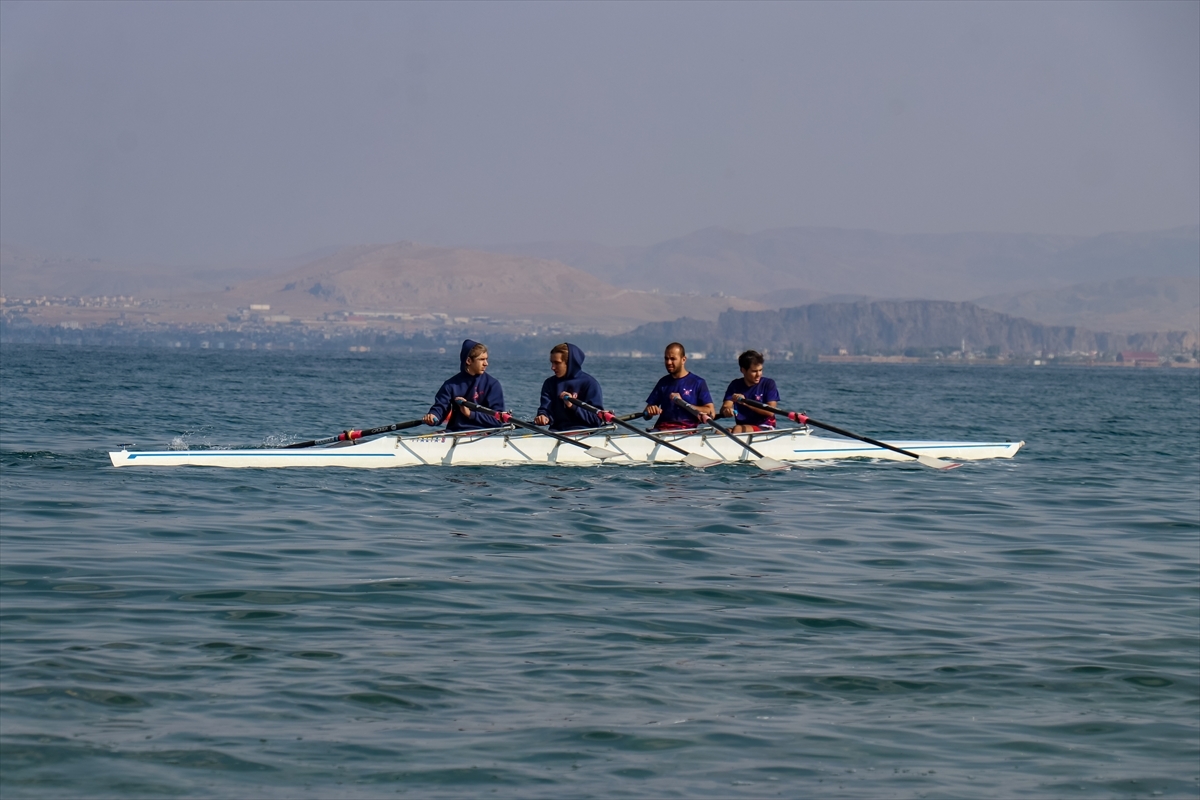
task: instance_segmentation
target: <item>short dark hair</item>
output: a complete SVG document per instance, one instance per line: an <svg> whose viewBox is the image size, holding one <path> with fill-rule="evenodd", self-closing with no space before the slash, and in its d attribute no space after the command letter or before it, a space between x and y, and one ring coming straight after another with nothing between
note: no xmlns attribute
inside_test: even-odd
<svg viewBox="0 0 1200 800"><path fill-rule="evenodd" d="M678 348L682 356L686 357L686 351L683 344L677 342L673 342L668 344L664 350L664 353L668 352L674 348Z"/></svg>
<svg viewBox="0 0 1200 800"><path fill-rule="evenodd" d="M762 354L754 350L747 350L739 355L738 362L740 369L749 369L753 366L764 364L764 358Z"/></svg>

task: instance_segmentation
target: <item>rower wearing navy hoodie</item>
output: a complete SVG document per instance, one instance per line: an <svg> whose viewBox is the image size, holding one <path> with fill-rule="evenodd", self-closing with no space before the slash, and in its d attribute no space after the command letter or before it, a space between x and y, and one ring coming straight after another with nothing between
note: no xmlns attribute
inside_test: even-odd
<svg viewBox="0 0 1200 800"><path fill-rule="evenodd" d="M499 381L485 373L488 366L488 349L483 344L467 339L462 344L460 355L460 372L444 382L437 392L434 402L424 420L427 425L437 425L445 422L447 431L460 431L499 427L502 423L491 415L472 411L464 406L458 405L455 401L461 398L497 411L505 411L502 387Z"/></svg>
<svg viewBox="0 0 1200 800"><path fill-rule="evenodd" d="M542 386L539 407L534 422L538 425L548 425L551 431L563 431L598 427L603 424L596 415L570 402L573 397L598 408L603 408L602 390L597 380L580 369L586 354L578 347L568 342L554 346L550 353L550 365L553 375L545 380Z"/></svg>

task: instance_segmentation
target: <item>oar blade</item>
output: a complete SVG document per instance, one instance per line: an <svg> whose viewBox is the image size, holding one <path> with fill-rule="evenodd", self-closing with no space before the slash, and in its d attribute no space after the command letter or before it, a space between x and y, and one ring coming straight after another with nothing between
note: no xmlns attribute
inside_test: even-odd
<svg viewBox="0 0 1200 800"><path fill-rule="evenodd" d="M682 459L686 465L696 468L701 469L717 465L724 462L720 459L716 459L708 457L698 453L691 453Z"/></svg>
<svg viewBox="0 0 1200 800"><path fill-rule="evenodd" d="M928 455L920 455L917 459L918 462L927 467L942 470L947 470L961 467L962 463L944 461Z"/></svg>
<svg viewBox="0 0 1200 800"><path fill-rule="evenodd" d="M767 457L763 457L750 460L755 466L765 471L782 471L791 469L790 465L772 458Z"/></svg>
<svg viewBox="0 0 1200 800"><path fill-rule="evenodd" d="M596 446L593 446L588 448L585 452L589 455L601 460L617 457L621 455L621 453Z"/></svg>

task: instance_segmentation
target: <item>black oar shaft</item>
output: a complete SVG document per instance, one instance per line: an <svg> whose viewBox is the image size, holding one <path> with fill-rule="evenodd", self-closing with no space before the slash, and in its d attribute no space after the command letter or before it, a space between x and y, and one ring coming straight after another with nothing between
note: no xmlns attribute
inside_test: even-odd
<svg viewBox="0 0 1200 800"><path fill-rule="evenodd" d="M561 442L590 450L592 446L582 442L539 427L532 423L520 420L514 417L510 413L494 410L467 400L463 399L455 401L473 411L492 415L503 422L509 422L518 426L555 439Z"/></svg>
<svg viewBox="0 0 1200 800"><path fill-rule="evenodd" d="M902 454L915 459L921 459L921 455L875 439L851 432L838 427L817 421L801 412L789 411L781 409L775 409L748 398L744 398L738 402L751 408L772 412L777 415L781 414L802 425L807 424L886 449Z"/></svg>
<svg viewBox="0 0 1200 800"><path fill-rule="evenodd" d="M756 457L760 459L765 457L747 443L741 440L732 432L718 424L715 419L706 420L709 425L727 436ZM674 398L673 402L678 406L685 409L699 420L701 416L701 412L693 405L688 403L681 398Z"/></svg>
<svg viewBox="0 0 1200 800"><path fill-rule="evenodd" d="M348 430L327 438L287 445L284 449L304 448L345 441L354 441L360 438L412 428L423 423L423 418L399 423L362 430Z"/></svg>
<svg viewBox="0 0 1200 800"><path fill-rule="evenodd" d="M677 446L672 443L629 424L625 419L636 418L642 414L630 415L626 417L618 417L595 406L574 398L572 402L587 410L600 416L601 420L614 423L685 456L693 455L682 448Z"/></svg>

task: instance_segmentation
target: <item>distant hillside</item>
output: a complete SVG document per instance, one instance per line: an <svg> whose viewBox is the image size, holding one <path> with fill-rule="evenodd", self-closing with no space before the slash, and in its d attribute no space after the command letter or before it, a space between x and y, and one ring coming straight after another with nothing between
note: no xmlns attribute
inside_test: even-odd
<svg viewBox="0 0 1200 800"><path fill-rule="evenodd" d="M0 294L17 297L134 295L144 299L169 299L195 293L215 290L236 282L288 269L327 254L320 252L248 266L223 268L190 267L182 268L153 264L139 264L48 253L9 243L1 243L0 248Z"/></svg>
<svg viewBox="0 0 1200 800"><path fill-rule="evenodd" d="M869 303L817 304L779 310L722 313L716 322L687 319L647 324L620 336L597 338L587 343L598 352L632 350L655 352L675 339L696 350L730 354L750 347L778 352L790 350L802 357L845 350L851 354L899 353L908 350L958 349L965 343L969 349L1017 353L1114 351L1133 349L1170 353L1188 351L1196 347L1197 335L1183 332L1122 335L1095 332L1076 326L1048 326L993 311L965 302L931 301L886 301Z"/></svg>
<svg viewBox="0 0 1200 800"><path fill-rule="evenodd" d="M1183 330L1200 331L1200 271L1188 277L1143 277L1077 284L1052 291L997 295L980 298L973 302L982 307L1049 324L1083 326L1091 329L1127 333L1150 330Z"/></svg>
<svg viewBox="0 0 1200 800"><path fill-rule="evenodd" d="M590 243L546 242L488 248L492 250L560 260L617 286L644 289L659 287L700 287L769 300L781 290L805 291L810 302L824 295L857 295L878 298L919 298L961 300L983 296L1058 289L1072 284L1138 277L1182 277L1200 274L1200 225L1147 233L1116 233L1087 237L994 233L901 235L862 230L799 227L775 229L747 235L714 227L648 247L607 247Z"/></svg>
<svg viewBox="0 0 1200 800"><path fill-rule="evenodd" d="M226 306L268 303L276 313L299 316L339 310L425 313L435 311L455 315L559 320L617 330L650 320L673 318L683 313L713 319L724 309L764 309L763 304L732 297L708 295L673 296L616 288L584 272L554 261L456 248L442 248L404 242L394 244L351 247L283 274L241 283L207 300Z"/></svg>

